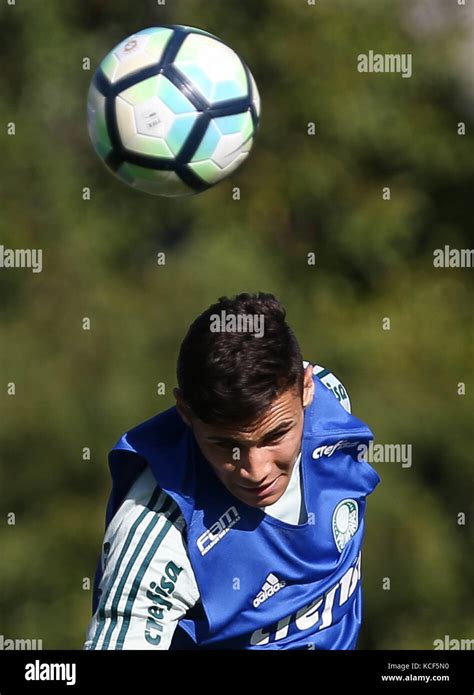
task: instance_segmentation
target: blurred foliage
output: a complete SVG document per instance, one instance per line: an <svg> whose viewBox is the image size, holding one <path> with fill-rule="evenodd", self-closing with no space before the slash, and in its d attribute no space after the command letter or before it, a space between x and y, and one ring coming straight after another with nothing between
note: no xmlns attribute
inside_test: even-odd
<svg viewBox="0 0 474 695"><path fill-rule="evenodd" d="M83 590L83 577L93 577L109 486L106 454L123 430L172 405L177 349L190 321L220 295L262 290L274 292L285 304L306 358L331 368L349 388L355 413L371 425L379 443L412 443L413 467L379 463L382 484L369 503L364 565L365 603L360 648L432 648L434 639L474 637L472 467L468 452L472 426L472 269L433 269L434 248L472 246L472 214L469 203L474 185L474 152L471 133L474 104L466 47L471 39L466 7L450 3L333 0L310 6L306 0L168 0L163 7L152 0L23 0L14 6L1 5L3 59L1 76L0 123L16 123L16 136L8 136L3 125L0 242L10 248L43 248L43 272L1 270L0 365L1 514L0 631L4 636L43 639L44 648L81 648L89 616L91 593ZM261 131L249 161L230 179L202 195L178 201L139 194L115 180L98 161L88 140L85 115L86 95L92 72L82 71L82 58L90 56L93 67L121 39L139 29L164 22L199 26L220 36L248 62L260 88L263 106ZM357 73L357 54L370 51L413 54L413 77ZM156 383L167 383L166 396L156 396ZM166 251L166 266L155 264L159 251ZM91 331L82 331L82 317L91 317ZM458 122L466 122L467 136L457 135ZM81 199L84 186L92 188L91 201ZM241 201L232 200L233 186L241 187ZM16 396L7 396L7 383L16 383ZM457 513L466 512L466 526L457 525ZM458 382L466 382L466 396L457 395ZM83 447L91 447L91 461L82 460ZM6 524L7 512L16 513L16 525ZM391 318L391 331L382 330L382 318ZM309 252L316 253L316 266L306 264ZM385 186L391 188L391 201L381 199ZM307 135L309 122L315 122L316 136ZM381 588L388 576L392 589Z"/></svg>

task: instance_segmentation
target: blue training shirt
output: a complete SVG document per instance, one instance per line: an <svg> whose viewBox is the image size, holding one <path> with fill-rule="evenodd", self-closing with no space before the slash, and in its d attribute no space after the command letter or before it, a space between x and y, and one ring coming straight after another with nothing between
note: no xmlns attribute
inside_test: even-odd
<svg viewBox="0 0 474 695"><path fill-rule="evenodd" d="M354 649L361 624L361 557L366 499L379 482L378 473L358 455L358 445L368 445L373 435L366 425L345 410L331 391L314 374L315 390L313 401L305 410L301 454L301 470L307 519L303 524L288 524L236 499L217 478L202 454L189 427L185 425L175 406L139 425L122 436L108 456L113 485L105 522L110 523L131 484L148 463L158 486L174 500L185 520L188 553L200 593L202 610L191 610L180 622L171 648L252 649ZM159 630L160 611L166 610L166 588L157 584L154 595L149 594L156 607L152 613ZM94 612L98 603L97 591L101 574L100 565L95 580Z"/></svg>

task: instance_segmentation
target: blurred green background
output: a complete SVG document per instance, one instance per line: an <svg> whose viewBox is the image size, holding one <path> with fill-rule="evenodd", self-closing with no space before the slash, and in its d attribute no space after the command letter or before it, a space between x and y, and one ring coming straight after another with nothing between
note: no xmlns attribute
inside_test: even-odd
<svg viewBox="0 0 474 695"><path fill-rule="evenodd" d="M22 0L14 6L1 3L2 57L0 112L2 157L0 243L9 248L43 248L43 273L1 269L0 369L1 512L0 631L5 637L43 639L43 648L81 648L90 614L91 591L83 588L84 577L92 579L101 541L109 481L106 454L123 431L173 404L177 350L191 320L219 296L258 290L273 292L283 301L306 358L333 370L349 389L355 414L372 426L378 443L411 443L414 464L375 463L383 482L370 500L363 567L365 596L360 648L431 649L436 638L474 638L473 485L471 453L473 372L472 269L434 269L433 250L444 247L469 248L472 244L473 142L472 3L379 0L319 1L313 7L304 0L167 0L164 6L153 0ZM108 173L91 149L86 128L86 95L93 70L111 47L136 30L162 23L192 24L218 35L247 61L259 86L263 108L261 129L250 159L229 179L204 194L181 200L157 198L131 190ZM413 76L357 73L357 55L370 52L413 54ZM166 252L166 266L156 265L156 253ZM233 186L241 187L241 201L232 200ZM16 123L16 136L6 135L8 122ZM91 58L92 71L82 70L83 57ZM157 382L166 382L166 395L157 395ZM382 200L382 188L391 188L391 201ZM391 331L382 330L382 318L391 318ZM91 331L82 330L83 316L91 319ZM82 200L83 187L91 188L91 201ZM316 253L316 265L307 265L307 253ZM466 136L457 135L459 122L466 123ZM91 460L83 460L83 447L91 447ZM16 395L7 395L8 383L15 382ZM466 395L458 395L458 382L466 383ZM315 122L316 135L307 135L309 122ZM466 513L466 525L458 525L458 513ZM11 511L17 516L15 526L6 521Z"/></svg>

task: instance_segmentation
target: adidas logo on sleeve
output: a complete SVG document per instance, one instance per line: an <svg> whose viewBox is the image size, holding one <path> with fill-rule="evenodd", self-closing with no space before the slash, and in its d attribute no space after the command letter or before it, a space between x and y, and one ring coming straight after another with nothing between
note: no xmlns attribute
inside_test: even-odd
<svg viewBox="0 0 474 695"><path fill-rule="evenodd" d="M264 584L259 592L253 601L254 608L258 608L262 603L271 597L281 589L285 587L287 582L281 581L271 572L267 577Z"/></svg>

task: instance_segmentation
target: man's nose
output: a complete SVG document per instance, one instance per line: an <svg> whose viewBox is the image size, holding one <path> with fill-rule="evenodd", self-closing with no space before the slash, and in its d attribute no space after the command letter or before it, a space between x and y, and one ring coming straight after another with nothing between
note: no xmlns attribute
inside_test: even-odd
<svg viewBox="0 0 474 695"><path fill-rule="evenodd" d="M246 482L251 482L256 485L263 483L271 471L272 464L269 457L269 453L266 447L253 447L241 452L240 471L241 478Z"/></svg>

